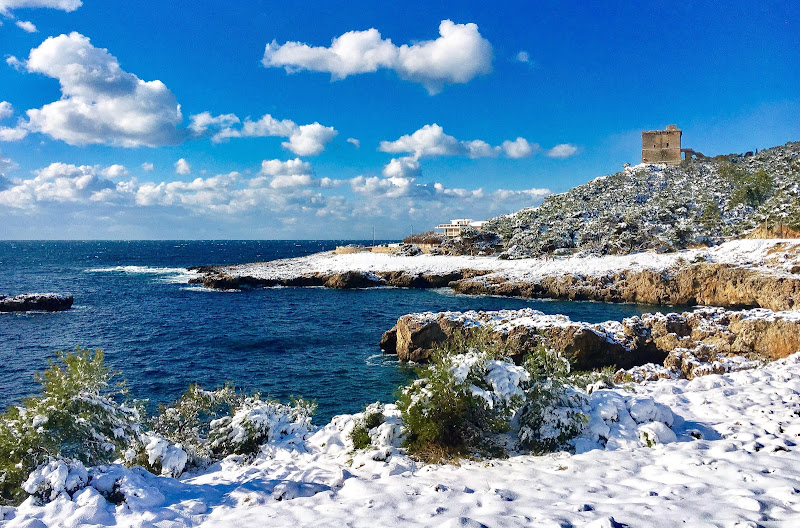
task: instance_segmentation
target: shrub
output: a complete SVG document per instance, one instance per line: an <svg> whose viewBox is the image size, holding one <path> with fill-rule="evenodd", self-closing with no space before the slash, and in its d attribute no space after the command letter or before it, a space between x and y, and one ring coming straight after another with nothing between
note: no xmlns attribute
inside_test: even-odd
<svg viewBox="0 0 800 528"><path fill-rule="evenodd" d="M262 445L268 442L286 441L291 442L304 440L311 428L311 419L316 409L316 403L307 400L292 398L291 404L284 404L274 400L262 400L257 392L255 395L243 398L231 416L225 416L210 423L209 439L211 452L219 458L234 454L249 457L257 453Z"/></svg>
<svg viewBox="0 0 800 528"><path fill-rule="evenodd" d="M149 422L149 427L152 432L174 444L178 444L188 454L187 467L199 467L209 464L214 457L209 441L212 421L225 416L230 416L242 400L231 385L212 391L206 390L197 385L191 385L176 402L169 406L161 405L158 414ZM154 462L146 462L141 452L138 462L157 473L161 468L153 466Z"/></svg>
<svg viewBox="0 0 800 528"><path fill-rule="evenodd" d="M522 369L513 365L507 357L508 346L492 339L488 333L478 331L471 334L456 332L452 338L433 350L429 364L418 372L420 378L402 389L398 404L406 430L405 444L411 454L430 462L439 462L473 454L502 454L502 450L492 442L492 436L509 430L509 420L522 397L522 393L504 389L516 388L527 376ZM495 384L505 376L505 381L516 376L516 383L507 383L502 389Z"/></svg>
<svg viewBox="0 0 800 528"><path fill-rule="evenodd" d="M523 365L530 377L530 385L526 392L525 402L517 413L518 427L517 443L519 448L536 453L550 452L566 448L570 440L582 432L587 420L585 415L580 412L584 399L583 394L573 388L569 365L568 361L554 352L541 347L534 352L528 355ZM593 376L582 374L573 381L590 382ZM598 381L604 381L609 372L598 374Z"/></svg>
<svg viewBox="0 0 800 528"><path fill-rule="evenodd" d="M115 374L103 364L103 352L78 348L75 353L56 351L56 361L51 360L49 368L35 378L43 388L41 396L27 398L20 406L11 407L0 418L0 500L4 503L16 503L25 497L20 486L34 469L55 457L76 460L88 465L108 463L118 458L130 447L142 443L139 423L141 412L139 405L120 403L127 393L125 385L114 381Z"/></svg>
<svg viewBox="0 0 800 528"><path fill-rule="evenodd" d="M354 427L349 436L353 444L354 450L365 449L371 446L372 442L370 431L378 427L385 422L383 407L380 403L374 403L366 406L362 416L356 419Z"/></svg>
<svg viewBox="0 0 800 528"><path fill-rule="evenodd" d="M159 413L151 422L150 426L154 433L183 449L188 456L187 467L202 467L231 454L248 456L256 453L262 444L271 441L284 439L288 435L309 430L311 417L316 409L316 403L301 399L293 399L291 404L283 404L274 400L262 400L258 393L251 396L239 394L229 385L211 392L193 384L172 406L161 406ZM148 460L149 465L144 463L144 453L140 453L138 462L158 473L161 468Z"/></svg>
<svg viewBox="0 0 800 528"><path fill-rule="evenodd" d="M402 242L406 244L432 244L434 245L442 243L443 239L442 235L438 234L433 231L428 231L426 232L413 234L404 238L403 238Z"/></svg>
<svg viewBox="0 0 800 528"><path fill-rule="evenodd" d="M772 193L774 189L774 180L762 169L752 174L740 169L735 169L732 175L734 186L730 196L729 202L731 206L742 204L755 208L762 204Z"/></svg>

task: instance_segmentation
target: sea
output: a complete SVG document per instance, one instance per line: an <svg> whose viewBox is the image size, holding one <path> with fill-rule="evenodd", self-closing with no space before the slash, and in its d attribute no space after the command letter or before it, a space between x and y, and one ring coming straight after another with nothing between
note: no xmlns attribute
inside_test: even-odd
<svg viewBox="0 0 800 528"><path fill-rule="evenodd" d="M145 400L151 411L178 398L192 383L211 390L230 382L240 390L285 400L294 395L317 401L318 408L314 423L323 424L336 414L359 412L372 401L393 402L398 388L415 377L414 367L399 363L395 356L382 354L378 344L382 334L406 313L427 311L516 309L528 307L550 314L560 313L579 321L602 322L670 308L637 305L457 295L446 289L425 290L388 288L345 290L282 287L220 292L189 283L189 266L232 264L296 257L333 249L337 245L367 241L0 241L0 294L12 296L24 293L51 292L74 295L74 307L64 312L0 313L0 411L39 391L34 375L46 369L56 350L103 349L106 362L128 386L132 397Z"/></svg>

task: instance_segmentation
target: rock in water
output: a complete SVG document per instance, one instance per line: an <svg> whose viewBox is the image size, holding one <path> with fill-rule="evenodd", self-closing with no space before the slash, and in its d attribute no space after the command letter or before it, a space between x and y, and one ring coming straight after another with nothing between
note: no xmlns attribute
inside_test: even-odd
<svg viewBox="0 0 800 528"><path fill-rule="evenodd" d="M0 295L0 312L10 312L40 310L45 311L61 311L69 309L73 304L74 300L73 296L69 296L51 293L34 293L32 294L26 294L10 297Z"/></svg>

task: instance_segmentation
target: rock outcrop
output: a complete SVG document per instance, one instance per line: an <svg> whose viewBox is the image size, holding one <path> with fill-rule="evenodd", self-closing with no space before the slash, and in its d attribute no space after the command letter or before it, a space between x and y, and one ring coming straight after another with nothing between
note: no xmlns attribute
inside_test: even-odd
<svg viewBox="0 0 800 528"><path fill-rule="evenodd" d="M651 375L645 372L628 373L630 378L692 377L702 370L714 369L723 372L755 360L768 360L782 358L800 350L800 315L794 312L774 312L764 309L730 311L719 308L705 308L691 312L664 314L650 314L596 324L576 322L562 315L549 315L530 309L489 312L454 312L411 314L401 317L394 328L385 333L380 345L385 352L397 354L404 361L425 361L434 346L447 340L458 330L468 333L477 328L488 328L499 340L510 343L518 357L542 345L567 357L575 370L588 370L611 366L628 369L647 364L658 364L674 370Z"/></svg>
<svg viewBox="0 0 800 528"><path fill-rule="evenodd" d="M529 281L519 282L494 274L479 278L461 279L450 284L454 291L465 294L494 295L533 298L553 298L575 300L593 300L607 302L628 302L659 305L697 305L720 306L731 308L757 307L781 310L800 308L800 279L790 276L769 275L752 269L724 264L701 263L659 273L650 270L621 272L602 276L582 275L557 275Z"/></svg>
<svg viewBox="0 0 800 528"><path fill-rule="evenodd" d="M68 296L51 293L34 293L32 294L26 294L10 297L0 295L0 312L19 312L39 310L40 311L61 311L69 309L73 304L74 300L73 296Z"/></svg>

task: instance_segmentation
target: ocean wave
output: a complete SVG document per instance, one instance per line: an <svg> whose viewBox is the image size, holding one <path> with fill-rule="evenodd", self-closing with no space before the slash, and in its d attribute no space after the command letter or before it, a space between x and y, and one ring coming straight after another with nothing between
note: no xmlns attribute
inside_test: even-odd
<svg viewBox="0 0 800 528"><path fill-rule="evenodd" d="M126 266L115 266L99 268L90 268L85 271L89 273L120 273L159 276L160 282L171 283L179 283L181 284L188 283L190 279L200 276L198 272L189 270L185 268L159 267L130 265Z"/></svg>

